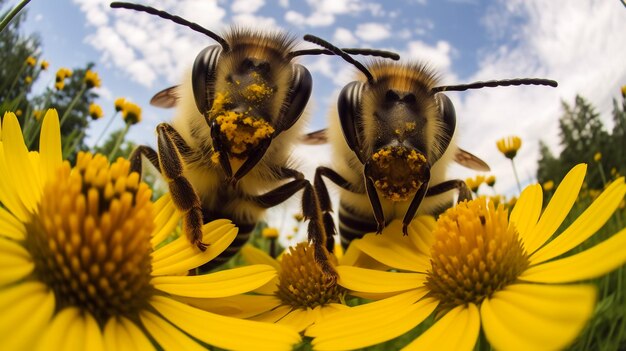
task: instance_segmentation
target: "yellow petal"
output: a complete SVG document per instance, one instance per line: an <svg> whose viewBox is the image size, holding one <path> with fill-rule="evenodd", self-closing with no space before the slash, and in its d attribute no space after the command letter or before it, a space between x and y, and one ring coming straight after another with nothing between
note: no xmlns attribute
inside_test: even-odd
<svg viewBox="0 0 626 351"><path fill-rule="evenodd" d="M576 338L592 314L595 300L595 289L590 286L560 286L521 284L513 284L494 294L492 298L484 300L481 307L481 313L483 326L486 336L490 343L495 349L510 350L552 350L563 349Z"/></svg>
<svg viewBox="0 0 626 351"><path fill-rule="evenodd" d="M339 259L339 264L342 265L359 267L371 269L386 270L391 268L377 261L368 255L363 252L356 246L352 244L353 243L359 241L354 239L352 242L345 251L341 259Z"/></svg>
<svg viewBox="0 0 626 351"><path fill-rule="evenodd" d="M184 235L153 252L153 276L182 273L194 268L198 267L216 257L227 248L237 235L239 229L227 220L216 220L204 225L203 230L203 242L209 244L205 252L200 252L197 247L191 245L186 236Z"/></svg>
<svg viewBox="0 0 626 351"><path fill-rule="evenodd" d="M203 310L221 315L239 318L249 318L271 310L279 306L282 302L274 296L254 295L238 295L214 299L198 298L177 297L177 299L190 305L199 308Z"/></svg>
<svg viewBox="0 0 626 351"><path fill-rule="evenodd" d="M585 176L587 166L584 164L579 164L570 170L558 187L537 224L530 232L532 233L523 244L528 254L533 253L547 241L551 237L561 224L571 209L577 198Z"/></svg>
<svg viewBox="0 0 626 351"><path fill-rule="evenodd" d="M293 310L292 306L281 305L261 314L255 316L250 319L252 320L262 322L271 323L275 323L281 319Z"/></svg>
<svg viewBox="0 0 626 351"><path fill-rule="evenodd" d="M170 298L155 295L149 302L156 310L175 325L194 337L211 345L228 349L257 349L261 344L265 349L278 350L291 350L293 345L301 341L298 333L290 328L284 326L221 316L192 307L176 301Z"/></svg>
<svg viewBox="0 0 626 351"><path fill-rule="evenodd" d="M131 321L123 317L115 317L109 319L104 329L104 335L105 349L115 351L145 351L155 350L152 342L148 339L143 331Z"/></svg>
<svg viewBox="0 0 626 351"><path fill-rule="evenodd" d="M528 268L520 277L521 280L534 282L553 283L560 283L571 282L595 278L603 275L621 266L626 263L626 229L624 229L603 242L591 248L577 254L564 258L544 263Z"/></svg>
<svg viewBox="0 0 626 351"><path fill-rule="evenodd" d="M5 156L5 149L2 142L0 144L0 172L3 176L0 179L0 202L14 215L18 218L20 222L27 222L30 218L30 213L21 200L18 187L14 182L16 166L12 165L8 165Z"/></svg>
<svg viewBox="0 0 626 351"><path fill-rule="evenodd" d="M277 321L277 323L288 326L299 332L304 330L311 325L315 323L319 315L318 311L310 308L304 309L298 308L294 308L287 314L282 318Z"/></svg>
<svg viewBox="0 0 626 351"><path fill-rule="evenodd" d="M26 249L16 242L8 239L0 238L0 287L7 285L22 279L29 275L34 269L34 264L29 253Z"/></svg>
<svg viewBox="0 0 626 351"><path fill-rule="evenodd" d="M248 244L249 245L244 245L240 252L245 261L249 264L262 264L269 265L273 267L278 271L280 270L280 265L278 261L270 256L262 250L259 249L253 246Z"/></svg>
<svg viewBox="0 0 626 351"><path fill-rule="evenodd" d="M353 241L351 245L355 245L359 249L376 260L384 264L394 268L415 272L425 272L430 266L429 256L419 252L410 239L402 234L402 223L398 220L394 220L383 230L382 234L378 235L374 233L367 234L361 239Z"/></svg>
<svg viewBox="0 0 626 351"><path fill-rule="evenodd" d="M478 309L475 304L471 303L466 306L458 306L451 310L447 313L427 330L402 350L449 350L453 351L460 350L473 350L479 334L480 326L480 317Z"/></svg>
<svg viewBox="0 0 626 351"><path fill-rule="evenodd" d="M38 282L27 282L4 289L0 290L0 310L3 316L0 320L0 338L3 350L22 350L33 349L43 330L49 323L55 309L55 298L53 293L47 289L45 285Z"/></svg>
<svg viewBox="0 0 626 351"><path fill-rule="evenodd" d="M509 218L509 222L513 225L519 234L521 239L524 243L532 241L532 230L536 225L542 210L543 202L543 195L541 186L538 184L528 186L523 190L512 211Z"/></svg>
<svg viewBox="0 0 626 351"><path fill-rule="evenodd" d="M25 238L26 230L24 224L20 221L12 214L0 206L0 235L11 239L18 240L22 240Z"/></svg>
<svg viewBox="0 0 626 351"><path fill-rule="evenodd" d="M33 212L38 204L41 190L38 183L33 176L34 170L28 156L28 150L25 144L19 123L16 118L12 118L9 116L4 118L3 123L3 135L4 155L8 166L12 170L7 174L3 174L3 177L12 177L14 185L21 201L26 209Z"/></svg>
<svg viewBox="0 0 626 351"><path fill-rule="evenodd" d="M424 274L418 273L407 273L387 272L347 266L339 266L336 268L339 275L338 283L347 289L361 292L376 293L399 292L404 291L422 286L425 279Z"/></svg>
<svg viewBox="0 0 626 351"><path fill-rule="evenodd" d="M408 227L408 235L411 240L418 251L425 254L429 254L433 243L434 243L434 238L433 231L436 225L436 221L434 217L430 216L419 216L413 220Z"/></svg>
<svg viewBox="0 0 626 351"><path fill-rule="evenodd" d="M230 269L203 275L189 276L164 276L152 278L151 284L157 289L174 295L201 298L216 298L236 295L245 293L255 289L265 284L271 280L276 276L276 271L272 266L264 265L254 265Z"/></svg>
<svg viewBox="0 0 626 351"><path fill-rule="evenodd" d="M181 213L176 208L171 200L169 193L162 196L154 203L155 223L156 232L152 235L151 242L153 248L155 248L171 235L179 223L181 218Z"/></svg>
<svg viewBox="0 0 626 351"><path fill-rule="evenodd" d="M102 333L98 324L94 317L89 313L84 313L82 317L84 319L85 327L85 342L79 350L100 351L105 351L104 342Z"/></svg>
<svg viewBox="0 0 626 351"><path fill-rule="evenodd" d="M206 349L200 345L168 322L155 314L144 310L140 314L141 322L150 334L164 350L198 350L198 351Z"/></svg>
<svg viewBox="0 0 626 351"><path fill-rule="evenodd" d="M45 183L56 171L62 164L61 136L60 133L59 118L56 109L49 109L46 113L42 122L39 148L41 156L40 163L40 170L42 177L42 182Z"/></svg>
<svg viewBox="0 0 626 351"><path fill-rule="evenodd" d="M543 247L530 257L531 264L537 264L558 256L577 246L594 234L604 225L613 214L615 210L623 199L626 192L626 187L623 177L610 184L594 202L562 233Z"/></svg>
<svg viewBox="0 0 626 351"><path fill-rule="evenodd" d="M43 351L52 350L79 350L82 343L83 327L82 318L80 318L80 310L74 307L70 307L62 310L56 314L54 318L43 331L42 335L38 342L37 350Z"/></svg>
<svg viewBox="0 0 626 351"><path fill-rule="evenodd" d="M332 315L307 329L305 335L314 337L312 344L315 350L337 350L361 348L380 343L402 335L420 323L432 313L437 305L437 301L431 298L425 298L417 301L426 291L417 291L408 292L386 299L354 307Z"/></svg>

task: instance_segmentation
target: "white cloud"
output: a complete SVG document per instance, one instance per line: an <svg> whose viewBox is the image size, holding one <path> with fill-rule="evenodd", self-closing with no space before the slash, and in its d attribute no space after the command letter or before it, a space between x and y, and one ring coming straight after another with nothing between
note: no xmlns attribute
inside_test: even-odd
<svg viewBox="0 0 626 351"><path fill-rule="evenodd" d="M363 23L358 25L355 32L356 36L365 41L370 42L379 41L387 38L391 36L391 31L389 26L381 23L370 22L368 23Z"/></svg>
<svg viewBox="0 0 626 351"><path fill-rule="evenodd" d="M418 60L422 62L426 62L433 68L445 75L450 75L451 64L452 62L451 57L453 49L448 41L438 41L435 46L431 46L419 40L417 41L412 41L407 44L407 50L400 56L409 58L413 60Z"/></svg>
<svg viewBox="0 0 626 351"><path fill-rule="evenodd" d="M335 30L333 37L333 44L346 47L349 46L355 46L358 42L357 38L353 35L351 31L342 27L340 27Z"/></svg>
<svg viewBox="0 0 626 351"><path fill-rule="evenodd" d="M516 77L547 77L559 81L559 88L532 87L487 88L466 93L448 93L456 103L462 145L485 157L497 174L507 175L498 179L499 191L512 191L516 188L509 161L496 151L495 140L508 135L519 135L523 140L523 145L515 161L521 178L527 181L532 179L536 171L536 162L538 158L538 142L543 139L558 156L558 119L562 113L561 98L571 104L577 93L587 98L598 107L606 125L610 125L611 99L619 95L619 88L626 80L626 48L623 44L623 35L626 31L626 23L623 19L623 6L618 2L583 0L576 1L508 0L490 12L485 22L491 30L518 33L516 44L503 44L497 52L485 56L480 63L480 69L467 81L511 78ZM501 28L493 16L500 18L522 18L521 24Z"/></svg>
<svg viewBox="0 0 626 351"><path fill-rule="evenodd" d="M258 16L246 13L243 13L238 15L233 16L232 21L235 24L239 26L244 26L247 28L252 28L262 30L274 30L279 29L275 19L270 17Z"/></svg>
<svg viewBox="0 0 626 351"><path fill-rule="evenodd" d="M328 26L334 23L335 20L334 15L328 13L320 12L316 12L312 13L309 17L307 17L300 13L292 10L290 10L285 13L284 19L289 23L298 27L309 26L313 27Z"/></svg>
<svg viewBox="0 0 626 351"><path fill-rule="evenodd" d="M312 74L318 73L327 78L331 79L334 84L338 87L342 87L356 78L356 70L353 66L334 56L316 56L314 57L309 57L305 58L305 62L303 63Z"/></svg>
<svg viewBox="0 0 626 351"><path fill-rule="evenodd" d="M284 8L288 8L289 6L289 0L279 0L279 5Z"/></svg>
<svg viewBox="0 0 626 351"><path fill-rule="evenodd" d="M235 0L231 6L231 10L235 13L249 13L251 14L257 12L260 8L264 6L266 0Z"/></svg>
<svg viewBox="0 0 626 351"><path fill-rule="evenodd" d="M336 22L336 16L350 15L355 16L367 9L373 16L381 16L384 12L380 5L359 0L307 0L310 10L310 15L306 16L299 12L291 10L286 13L284 18L288 22L296 26L301 26L320 27L329 26Z"/></svg>
<svg viewBox="0 0 626 351"><path fill-rule="evenodd" d="M171 11L171 12L190 21L195 22L208 29L212 30L216 30L223 26L223 19L226 13L226 12L223 8L219 6L217 0L207 0L203 1L191 1L177 2L177 7ZM158 20L157 18L153 18L153 20Z"/></svg>

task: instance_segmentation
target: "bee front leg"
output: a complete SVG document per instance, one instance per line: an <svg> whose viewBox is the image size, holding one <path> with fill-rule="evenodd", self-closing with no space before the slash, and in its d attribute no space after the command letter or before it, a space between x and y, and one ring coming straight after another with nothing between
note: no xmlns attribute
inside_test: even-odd
<svg viewBox="0 0 626 351"><path fill-rule="evenodd" d="M413 198L405 215L403 219L403 226L402 230L404 236L408 235L408 226L415 216L415 215L427 192L428 186L428 182L422 184Z"/></svg>
<svg viewBox="0 0 626 351"><path fill-rule="evenodd" d="M385 226L384 212L383 211L382 206L372 179L366 176L365 177L366 192L370 201L374 215L377 225L377 234L381 234Z"/></svg>
<svg viewBox="0 0 626 351"><path fill-rule="evenodd" d="M189 148L180 135L169 124L164 123L157 125L158 143L158 158L162 175L167 179L172 200L176 207L184 213L183 228L191 243L195 245L202 251L206 250L207 245L202 242L202 228L203 222L201 204L200 200L192 185L183 175L183 167L182 154L188 152Z"/></svg>
<svg viewBox="0 0 626 351"><path fill-rule="evenodd" d="M142 171L142 156L146 157L156 169L161 170L160 166L157 152L152 148L148 146L142 145L136 148L130 155L131 168L131 172L137 172L141 179Z"/></svg>
<svg viewBox="0 0 626 351"><path fill-rule="evenodd" d="M320 210L322 211L324 227L327 237L327 241L326 246L330 253L334 251L334 236L336 233L336 229L332 215L332 206L329 193L322 177L323 176L342 188L353 192L351 183L349 182L336 172L328 167L321 166L316 169L314 180L314 189L316 194L317 194L320 205Z"/></svg>
<svg viewBox="0 0 626 351"><path fill-rule="evenodd" d="M448 180L433 186L428 189L426 196L435 196L451 190L458 189L459 193L457 203L467 200L472 200L472 194L466 183L462 180L456 179L454 180Z"/></svg>
<svg viewBox="0 0 626 351"><path fill-rule="evenodd" d="M302 210L304 218L309 220L308 231L308 240L313 243L315 261L326 277L328 286L334 286L338 278L338 274L330 262L326 248L328 236L325 230L318 198L310 182L304 178L303 174L295 170L287 168L281 168L281 174L284 178L291 177L295 179L279 187L264 194L256 196L253 200L260 206L266 208L275 206L283 202L295 194L299 190L304 189L302 200Z"/></svg>

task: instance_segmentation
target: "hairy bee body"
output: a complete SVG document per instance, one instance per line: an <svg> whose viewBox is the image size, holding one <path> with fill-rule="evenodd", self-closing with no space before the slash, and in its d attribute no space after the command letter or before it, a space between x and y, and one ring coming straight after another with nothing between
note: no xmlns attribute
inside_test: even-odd
<svg viewBox="0 0 626 351"><path fill-rule="evenodd" d="M264 215L266 208L258 203L257 196L277 188L287 181L281 169L290 167L295 162L290 158L291 150L306 123L306 112L288 129L273 138L271 143L264 155L252 169L233 186L229 184L230 179L218 162L213 162L215 155L211 135L211 129L195 105L191 76L191 72L186 72L185 81L177 89L179 98L176 114L171 124L178 132L190 148L192 152L185 158L184 175L193 186L201 201L204 223L219 218L229 218L240 228L237 237L223 253L211 262L211 268L225 262L238 251L247 241L256 224ZM215 83L215 91L225 91L229 73L236 71L237 62L241 62L248 57L264 58L275 71L276 93L265 107L270 121L278 116L287 92L285 88L288 84L292 68L290 63L285 64L275 57L273 53L282 48L288 52L293 42L281 34L273 33L269 34L234 30L224 37L232 44L232 55L220 58ZM242 162L231 159L232 172L236 173ZM245 58L239 51L246 53Z"/></svg>
<svg viewBox="0 0 626 351"><path fill-rule="evenodd" d="M441 139L443 124L440 116L441 104L438 97L430 93L430 89L437 84L438 78L427 66L419 64L404 64L378 61L366 67L380 84L379 92L372 89L362 92L362 117L360 127L363 136L361 152L365 155L375 154L377 140L386 138L385 133L390 130L397 134L406 133L406 123L411 123L402 119L388 120L381 116L376 117L376 110L387 90L406 91L415 91L416 103L423 111L422 123L415 119L415 130L421 129L420 135L425 146L423 150L427 159L437 159L430 168L430 184L439 184L448 179L447 170L458 150L455 141L455 130L452 130L453 139L445 142ZM366 189L364 176L365 166L346 142L338 110L334 107L329 115L328 139L331 145L332 168L350 184L349 189L339 187L339 233L344 246L354 239L362 237L365 233L377 231L377 225ZM424 198L418 209L416 214L436 214L453 203L454 193L451 188L450 191ZM378 194L386 224L395 219L402 219L410 206L410 198L403 201L395 201ZM357 81L366 82L360 75ZM420 92L418 88L421 84L424 89Z"/></svg>

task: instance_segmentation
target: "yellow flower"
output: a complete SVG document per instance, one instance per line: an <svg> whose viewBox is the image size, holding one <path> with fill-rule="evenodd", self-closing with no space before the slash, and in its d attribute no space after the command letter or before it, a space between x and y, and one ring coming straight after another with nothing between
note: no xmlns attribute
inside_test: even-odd
<svg viewBox="0 0 626 351"><path fill-rule="evenodd" d="M122 117L127 124L135 125L141 121L141 109L138 105L128 101L125 101L123 105L122 112Z"/></svg>
<svg viewBox="0 0 626 351"><path fill-rule="evenodd" d="M275 228L271 227L267 227L262 230L262 237L267 238L277 238L279 235L278 230Z"/></svg>
<svg viewBox="0 0 626 351"><path fill-rule="evenodd" d="M120 345L141 349L154 349L154 342L164 349L201 349L197 341L228 349L253 348L267 343L269 348L289 349L300 337L288 328L221 316L194 308L176 300L174 296L222 297L245 292L275 277L275 270L269 266L254 266L194 277L185 276L186 272L209 261L221 253L237 236L237 228L227 220L212 221L203 227L203 241L211 244L203 254L193 247L184 236L163 245L159 245L178 224L180 217L168 195L152 204L150 188L139 180L138 173L129 173L130 162L120 158L110 166L105 156L79 153L75 168L62 159L58 114L50 109L43 120L39 152L28 152L18 122L12 113L5 115L0 133L0 200L3 205L0 209L0 307L3 316L0 331L3 349L99 350L115 349Z"/></svg>
<svg viewBox="0 0 626 351"><path fill-rule="evenodd" d="M600 152L596 152L594 155L594 161L596 162L600 162L602 158L602 154Z"/></svg>
<svg viewBox="0 0 626 351"><path fill-rule="evenodd" d="M66 68L61 68L57 71L56 76L56 81L57 83L64 80L72 75L72 71L70 69Z"/></svg>
<svg viewBox="0 0 626 351"><path fill-rule="evenodd" d="M548 192L552 190L554 187L554 182L551 180L547 180L549 181L544 182L542 186L544 190L544 191Z"/></svg>
<svg viewBox="0 0 626 351"><path fill-rule="evenodd" d="M497 146L500 152L504 154L506 158L512 159L516 156L517 152L520 148L522 142L520 138L516 136L509 136L511 137L504 138L497 141Z"/></svg>
<svg viewBox="0 0 626 351"><path fill-rule="evenodd" d="M47 70L49 66L49 62L45 60L41 60L40 64L40 68L43 70Z"/></svg>
<svg viewBox="0 0 626 351"><path fill-rule="evenodd" d="M467 185L470 189L472 192L477 193L480 186L484 181L485 180L484 176L479 175L473 178L467 178L465 181Z"/></svg>
<svg viewBox="0 0 626 351"><path fill-rule="evenodd" d="M89 70L87 70L85 74L84 81L88 89L89 88L100 87L101 85L101 80L99 76L96 72Z"/></svg>
<svg viewBox="0 0 626 351"><path fill-rule="evenodd" d="M35 58L31 56L27 57L26 61L25 61L28 66L33 67L36 65L36 58Z"/></svg>
<svg viewBox="0 0 626 351"><path fill-rule="evenodd" d="M100 119L103 115L103 111L101 107L98 104L92 103L89 105L89 109L88 112L91 118L94 120Z"/></svg>
<svg viewBox="0 0 626 351"><path fill-rule="evenodd" d="M125 98L117 98L114 102L114 106L116 111L119 112L123 110L125 102L126 102Z"/></svg>
<svg viewBox="0 0 626 351"><path fill-rule="evenodd" d="M303 214L301 213L297 213L293 215L293 218L298 222L302 222L304 218Z"/></svg>
<svg viewBox="0 0 626 351"><path fill-rule="evenodd" d="M496 177L494 175L490 175L485 179L485 183L490 187L492 187L494 186L496 181Z"/></svg>
<svg viewBox="0 0 626 351"><path fill-rule="evenodd" d="M621 91L623 98L626 98L626 85L624 85L621 87Z"/></svg>
<svg viewBox="0 0 626 351"><path fill-rule="evenodd" d="M43 116L43 111L41 110L34 110L33 113L34 118L37 120L41 120L41 119Z"/></svg>
<svg viewBox="0 0 626 351"><path fill-rule="evenodd" d="M346 291L342 286L325 287L326 278L314 260L314 249L307 243L300 243L281 254L279 261L271 257L263 251L248 245L244 246L241 252L245 260L249 263L272 265L278 272L278 277L268 284L254 291L256 295L243 295L209 301L198 301L194 299L184 299L187 303L213 312L270 323L284 324L301 332L314 324L333 315L337 312L348 308L343 301ZM331 255L331 259L336 263L336 258Z"/></svg>
<svg viewBox="0 0 626 351"><path fill-rule="evenodd" d="M26 76L24 80L26 84L31 84L32 82L32 77L30 76Z"/></svg>
<svg viewBox="0 0 626 351"><path fill-rule="evenodd" d="M406 346L405 350L473 350L481 328L492 347L499 350L563 349L576 338L593 313L596 296L595 287L587 284L566 284L596 278L626 263L626 228L598 245L566 257L560 258L596 233L609 219L626 193L624 178L614 181L564 232L554 236L576 201L586 170L586 165L578 165L568 172L542 214L542 193L540 185L531 185L524 190L509 217L504 209L480 199L462 203L442 214L435 226L432 219L416 218L408 237L402 237L399 222L392 222L381 235L369 234L353 243L362 251L379 261L402 272L386 272L347 266L337 266L340 285L352 290L391 297L343 311L331 320L321 322L307 330L306 335L314 337L313 346L317 350L358 348L378 343L402 335L423 321L434 312L438 318L430 328Z"/></svg>
<svg viewBox="0 0 626 351"><path fill-rule="evenodd" d="M15 111L15 115L18 117L20 117L22 114L23 113L21 109L19 109Z"/></svg>
<svg viewBox="0 0 626 351"><path fill-rule="evenodd" d="M64 81L60 81L55 83L55 89L59 91L63 90L65 85Z"/></svg>

